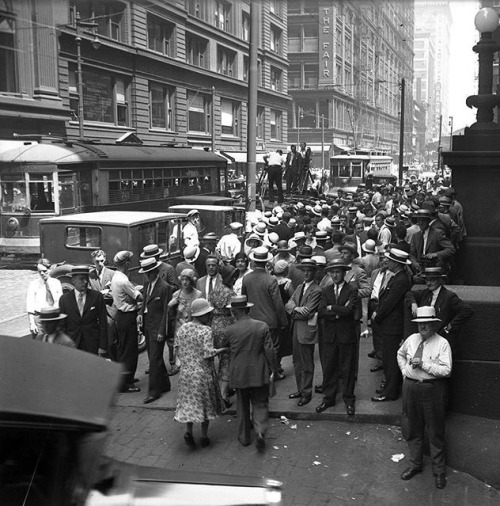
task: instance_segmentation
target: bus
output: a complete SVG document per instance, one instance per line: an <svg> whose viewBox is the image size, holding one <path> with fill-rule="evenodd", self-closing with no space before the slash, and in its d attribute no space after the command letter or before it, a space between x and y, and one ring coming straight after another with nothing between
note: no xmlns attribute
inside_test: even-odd
<svg viewBox="0 0 500 506"><path fill-rule="evenodd" d="M102 211L147 211L164 212L175 202L176 197L194 196L227 196L227 160L223 157L208 151L186 147L131 145L73 142L41 137L29 140L0 141L0 257L11 260L26 257L40 256L40 238L39 223L41 219L69 214Z"/></svg>
<svg viewBox="0 0 500 506"><path fill-rule="evenodd" d="M375 151L350 151L330 157L330 172L328 182L328 194L336 195L337 189L342 189L349 192L355 192L358 186L363 183L368 187L372 184L386 184L390 183L395 184L397 180L398 170L394 164L391 156Z"/></svg>

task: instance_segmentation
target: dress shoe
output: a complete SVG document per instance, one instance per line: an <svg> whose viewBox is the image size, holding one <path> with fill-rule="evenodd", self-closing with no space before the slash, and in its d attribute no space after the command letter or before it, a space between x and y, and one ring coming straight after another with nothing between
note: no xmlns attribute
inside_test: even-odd
<svg viewBox="0 0 500 506"><path fill-rule="evenodd" d="M144 404L148 404L153 402L157 400L160 397L158 396L147 396L143 401Z"/></svg>
<svg viewBox="0 0 500 506"><path fill-rule="evenodd" d="M319 385L315 386L315 393L321 394L322 392L323 394L323 389L322 385Z"/></svg>
<svg viewBox="0 0 500 506"><path fill-rule="evenodd" d="M422 472L422 469L418 468L408 468L400 475L401 479L406 481L411 479L412 478L417 474Z"/></svg>
<svg viewBox="0 0 500 506"><path fill-rule="evenodd" d="M346 411L348 416L351 417L355 415L355 406L353 405L346 405Z"/></svg>
<svg viewBox="0 0 500 506"><path fill-rule="evenodd" d="M383 395L376 395L378 396L371 397L371 401L376 402L380 402L391 401L396 400Z"/></svg>
<svg viewBox="0 0 500 506"><path fill-rule="evenodd" d="M302 397L302 393L299 391L289 394L289 399L295 399L300 398Z"/></svg>
<svg viewBox="0 0 500 506"><path fill-rule="evenodd" d="M210 445L210 440L206 435L205 437L201 437L200 441L201 447L206 447Z"/></svg>
<svg viewBox="0 0 500 506"><path fill-rule="evenodd" d="M316 412L320 413L331 407L335 405L335 403L325 402L323 402L315 408Z"/></svg>
<svg viewBox="0 0 500 506"><path fill-rule="evenodd" d="M435 478L435 482L436 488L441 489L445 488L447 483L446 476L443 472L442 474L436 475Z"/></svg>
<svg viewBox="0 0 500 506"><path fill-rule="evenodd" d="M192 448L194 448L196 445L192 433L187 432L187 433L184 434L184 440L187 445Z"/></svg>
<svg viewBox="0 0 500 506"><path fill-rule="evenodd" d="M370 358L376 358L376 353L374 350L369 353L366 355Z"/></svg>
<svg viewBox="0 0 500 506"><path fill-rule="evenodd" d="M311 401L311 396L307 396L309 397L301 397L297 405L299 406L303 406L307 404Z"/></svg>
<svg viewBox="0 0 500 506"><path fill-rule="evenodd" d="M260 451L262 451L265 447L265 442L264 435L261 433L257 433L256 440L256 448Z"/></svg>
<svg viewBox="0 0 500 506"><path fill-rule="evenodd" d="M370 372L379 372L377 371L383 370L383 366L379 364L377 364L377 365L371 368L370 367Z"/></svg>
<svg viewBox="0 0 500 506"><path fill-rule="evenodd" d="M140 388L133 385L128 385L126 386L119 391L122 393L133 393L140 392L141 390Z"/></svg>
<svg viewBox="0 0 500 506"><path fill-rule="evenodd" d="M174 366L173 365L168 373L169 376L173 376L179 373L180 369L180 367L175 365Z"/></svg>

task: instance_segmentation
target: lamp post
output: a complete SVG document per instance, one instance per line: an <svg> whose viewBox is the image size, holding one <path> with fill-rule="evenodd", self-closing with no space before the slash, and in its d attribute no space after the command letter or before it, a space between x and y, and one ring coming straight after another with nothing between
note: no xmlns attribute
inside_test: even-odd
<svg viewBox="0 0 500 506"><path fill-rule="evenodd" d="M450 133L449 148L451 151L452 147L453 129L453 116L450 116L449 119Z"/></svg>
<svg viewBox="0 0 500 506"><path fill-rule="evenodd" d="M92 42L92 47L97 50L100 46L100 42L95 30L98 25L91 21L84 21L80 20L80 16L78 12L76 15L75 22L77 33L75 40L77 48L77 80L78 102L79 137L80 141L84 139L84 116L83 93L83 74L82 67L81 46L83 30L86 28L92 28L94 32L94 38Z"/></svg>
<svg viewBox="0 0 500 506"><path fill-rule="evenodd" d="M402 78L400 86L401 92L401 102L400 109L401 107L400 120L400 127L399 150L399 154L398 181L401 186L403 182L403 173L404 151L404 142L405 110L405 91L406 83L404 78Z"/></svg>

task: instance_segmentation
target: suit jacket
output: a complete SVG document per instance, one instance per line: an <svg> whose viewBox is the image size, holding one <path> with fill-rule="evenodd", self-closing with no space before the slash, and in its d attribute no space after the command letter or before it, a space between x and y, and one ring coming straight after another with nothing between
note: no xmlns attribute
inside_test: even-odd
<svg viewBox="0 0 500 506"><path fill-rule="evenodd" d="M197 286L196 288L202 293L201 298L207 299L208 301L208 295L206 292L206 286L208 275L201 277L197 282ZM222 278L220 274L216 275L215 283L213 288L222 284Z"/></svg>
<svg viewBox="0 0 500 506"><path fill-rule="evenodd" d="M280 240L284 240L288 241L294 236L294 232L286 223L282 222L280 223L274 227L273 231L278 234Z"/></svg>
<svg viewBox="0 0 500 506"><path fill-rule="evenodd" d="M375 281L380 271L380 267L376 269L371 272L371 292L370 296L368 300L368 318L371 318L372 313L375 311L378 306L379 299L386 287L389 280L394 276L393 272L387 269L385 273L385 276L383 280L383 285L379 291L377 299L372 299L372 294L374 286Z"/></svg>
<svg viewBox="0 0 500 506"><path fill-rule="evenodd" d="M322 329L321 337L323 342L328 343L336 343L349 344L357 342L355 313L358 299L357 288L350 284L344 283L340 291L338 301L335 296L335 285L329 285L323 291L319 307L319 316ZM326 308L331 305L331 309Z"/></svg>
<svg viewBox="0 0 500 506"><path fill-rule="evenodd" d="M166 262L162 262L159 268L159 274L160 278L170 285L175 288L179 288L180 284L174 267Z"/></svg>
<svg viewBox="0 0 500 506"><path fill-rule="evenodd" d="M113 278L115 271L105 266L103 268L102 281L98 275L96 270L94 269L90 271L89 278L90 288L97 291L101 292L106 289L110 288L112 278ZM116 306L114 306L112 296L104 296L108 316L114 320L116 316L117 310Z"/></svg>
<svg viewBox="0 0 500 506"><path fill-rule="evenodd" d="M384 335L397 335L403 338L404 328L404 300L406 293L411 289L410 281L406 270L402 270L393 276L387 284L386 288L382 293L379 299L379 303L376 312L375 322L380 326L381 333Z"/></svg>
<svg viewBox="0 0 500 506"><path fill-rule="evenodd" d="M458 336L461 328L470 318L473 314L472 308L458 297L456 293L442 286L434 305L437 318L443 320L438 325L435 332L447 338L447 332L442 331L449 323L452 326L449 335L452 339ZM416 303L419 307L431 305L432 299L432 291L428 289L422 290L412 290L407 293L405 299L405 306L408 311L406 320L409 324L405 333L409 334L416 332L416 325L411 321L411 304Z"/></svg>
<svg viewBox="0 0 500 506"><path fill-rule="evenodd" d="M90 341L95 340L97 353L97 347L107 351L107 315L105 302L101 293L92 289L87 289L86 298L83 313L84 314L80 315L74 291L65 292L59 301L59 305L61 312L67 314L66 323L66 332L75 342L79 349L83 343L83 340Z"/></svg>
<svg viewBox="0 0 500 506"><path fill-rule="evenodd" d="M428 237L425 251L423 251L424 241L422 230L414 234L411 239L410 250L410 255L412 263L418 271L422 264L422 255L429 253L437 253L437 265L443 266L446 260L450 258L455 253L455 249L450 240L446 238L446 237L442 230L429 227Z"/></svg>
<svg viewBox="0 0 500 506"><path fill-rule="evenodd" d="M248 314L225 329L221 344L223 346L229 346L231 351L231 358L229 372L229 383L231 387L241 389L262 386L270 382L270 372L277 372L278 366L269 328L264 322L253 319Z"/></svg>
<svg viewBox="0 0 500 506"><path fill-rule="evenodd" d="M285 328L288 322L287 317L276 279L272 276L262 269L256 269L243 277L242 288L242 294L247 295L248 301L254 304L250 311L250 316L255 319L265 322L270 329Z"/></svg>
<svg viewBox="0 0 500 506"><path fill-rule="evenodd" d="M143 318L143 327L145 334L154 340L159 334L166 338L167 330L167 324L168 304L172 297L173 290L171 286L159 277L151 293L147 295L149 291L150 281L146 282L144 286L143 293L145 297L139 313ZM146 308L147 311L145 315Z"/></svg>
<svg viewBox="0 0 500 506"><path fill-rule="evenodd" d="M308 288L302 296L302 300L300 300L302 289L304 285L300 284L295 290L286 306L287 312L292 315L292 334L297 338L299 343L304 344L313 344L317 342L318 333L317 314L322 295L322 291L315 281ZM294 312L293 311L295 307L300 307L307 308L308 313L304 316Z"/></svg>

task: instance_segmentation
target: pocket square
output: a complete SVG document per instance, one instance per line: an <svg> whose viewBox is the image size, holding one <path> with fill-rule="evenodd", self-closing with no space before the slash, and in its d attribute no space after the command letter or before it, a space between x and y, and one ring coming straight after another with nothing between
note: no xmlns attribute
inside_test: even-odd
<svg viewBox="0 0 500 506"><path fill-rule="evenodd" d="M95 306L92 306L90 309L90 311L95 309Z"/></svg>
<svg viewBox="0 0 500 506"><path fill-rule="evenodd" d="M155 297L157 298L153 299L154 301L159 300L162 298L160 297Z"/></svg>

